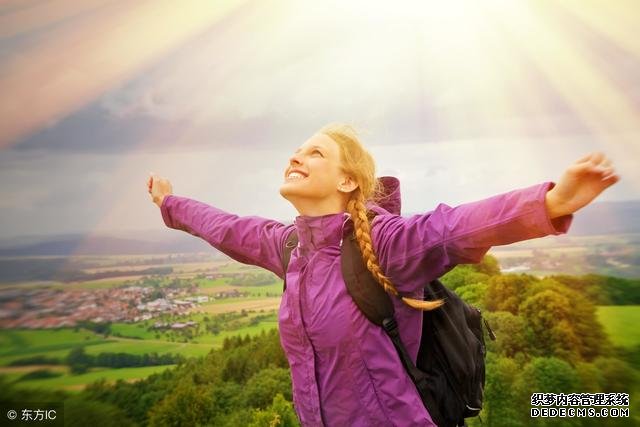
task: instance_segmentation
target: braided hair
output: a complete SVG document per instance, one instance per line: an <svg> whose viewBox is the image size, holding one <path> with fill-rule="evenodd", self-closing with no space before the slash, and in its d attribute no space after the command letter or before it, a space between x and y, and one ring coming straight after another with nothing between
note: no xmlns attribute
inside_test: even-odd
<svg viewBox="0 0 640 427"><path fill-rule="evenodd" d="M354 226L355 236L367 268L379 284L384 288L386 292L394 296L398 296L397 289L387 276L383 273L374 250L371 235L371 226L366 205L367 200L377 201L382 195L382 185L376 178L375 163L372 156L362 145L354 128L345 124L335 123L324 126L319 132L328 136L336 142L340 149L341 159L344 172L352 177L359 186L352 191L347 204L347 211L351 216ZM443 300L426 301L405 297L401 297L402 301L407 305L415 309L424 310L432 310L444 304Z"/></svg>

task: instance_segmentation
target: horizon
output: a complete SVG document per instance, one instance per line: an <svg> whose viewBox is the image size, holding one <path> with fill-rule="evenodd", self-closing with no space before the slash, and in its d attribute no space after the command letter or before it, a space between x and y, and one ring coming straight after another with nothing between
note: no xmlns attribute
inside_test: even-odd
<svg viewBox="0 0 640 427"><path fill-rule="evenodd" d="M133 233L137 234L131 239L139 239L139 235L146 233L154 233L153 235L157 237L166 230L174 230L163 225L161 228L142 228L128 229L100 230L98 231L94 230L84 231L80 230L61 233L41 234L24 234L9 236L4 236L0 237L0 246L8 244L13 244L20 239L62 238L60 237L81 238L89 236L101 236L119 238L124 239L128 238L127 233ZM589 209L596 205L615 203L636 203L640 204L640 198L636 199L605 201L597 200L582 209ZM271 218L284 224L293 223L293 218L288 221L282 218ZM407 216L424 213L420 211L404 212L400 216ZM580 215L580 210L573 215L575 216ZM571 235L571 228L568 234ZM253 215L251 212L249 215Z"/></svg>

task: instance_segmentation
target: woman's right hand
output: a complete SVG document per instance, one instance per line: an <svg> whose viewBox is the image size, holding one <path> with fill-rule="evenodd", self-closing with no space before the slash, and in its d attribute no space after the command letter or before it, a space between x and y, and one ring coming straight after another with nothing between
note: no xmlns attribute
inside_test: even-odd
<svg viewBox="0 0 640 427"><path fill-rule="evenodd" d="M147 188L153 202L159 207L161 206L165 196L173 194L172 190L172 186L169 180L158 176L151 172L147 182Z"/></svg>

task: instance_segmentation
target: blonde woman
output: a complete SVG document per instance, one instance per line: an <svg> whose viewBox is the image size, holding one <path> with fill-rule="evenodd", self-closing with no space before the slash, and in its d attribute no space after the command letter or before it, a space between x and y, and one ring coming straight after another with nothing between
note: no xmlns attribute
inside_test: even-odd
<svg viewBox="0 0 640 427"><path fill-rule="evenodd" d="M277 221L256 216L238 216L196 200L174 195L169 181L152 174L147 181L148 190L168 227L185 231L199 237L237 261L262 267L287 280L279 311L280 340L291 368L294 407L303 426L435 426L415 387L406 373L390 340L383 330L366 319L347 292L341 273L340 254L343 239L354 232L368 269L389 294L397 296L393 300L402 340L415 363L420 341L422 311L438 307L443 301L422 302L424 285L462 263L477 263L492 246L568 232L574 213L619 180L609 160L600 152L591 153L568 167L557 183L549 181L453 207L440 203L433 211L406 217L384 210L375 200L381 192L373 158L362 145L355 130L348 125L332 124L320 129L294 152L285 168L280 193L299 213L293 224L285 225ZM283 244L294 229L300 242L291 255L288 271L282 271ZM367 211L378 214L370 220Z"/></svg>

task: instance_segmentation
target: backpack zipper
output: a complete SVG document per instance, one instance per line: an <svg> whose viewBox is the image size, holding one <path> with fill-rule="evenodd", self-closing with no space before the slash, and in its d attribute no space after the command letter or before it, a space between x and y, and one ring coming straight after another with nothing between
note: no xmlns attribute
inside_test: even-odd
<svg viewBox="0 0 640 427"><path fill-rule="evenodd" d="M478 312L480 314L483 321L488 332L490 339L495 341L496 340L496 336L492 329L491 328L487 320L482 315L481 310L477 307L474 306L474 307Z"/></svg>
<svg viewBox="0 0 640 427"><path fill-rule="evenodd" d="M484 317L483 319L484 323L488 331L490 339L495 341L496 340L496 336L495 334L489 325L486 319Z"/></svg>

